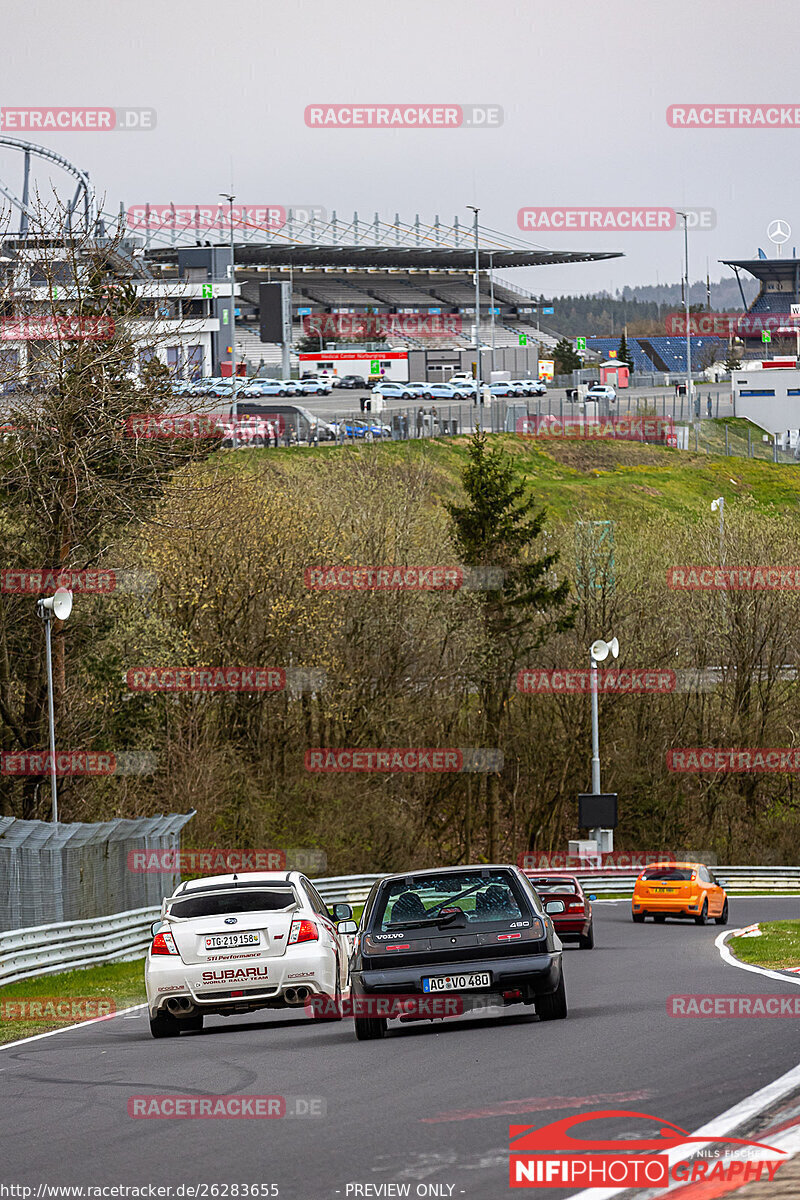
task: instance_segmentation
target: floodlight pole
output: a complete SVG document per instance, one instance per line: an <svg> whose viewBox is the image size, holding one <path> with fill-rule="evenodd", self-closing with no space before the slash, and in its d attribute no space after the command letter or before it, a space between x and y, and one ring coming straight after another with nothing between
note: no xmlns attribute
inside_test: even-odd
<svg viewBox="0 0 800 1200"><path fill-rule="evenodd" d="M483 400L481 389L481 370L480 337L479 325L480 321L480 262L479 239L479 227L478 222L479 208L474 206L466 206L474 212L475 271L475 335L476 357L476 402L482 406Z"/></svg>
<svg viewBox="0 0 800 1200"><path fill-rule="evenodd" d="M54 711L51 641L51 613L40 601L37 605L38 615L44 620L45 626L46 654L46 662L48 685L48 700L49 734L51 766L50 775L51 779L52 823L58 823L58 806L56 772Z"/></svg>
<svg viewBox="0 0 800 1200"><path fill-rule="evenodd" d="M691 364L690 315L690 296L688 242L688 216L684 211L677 214L682 217L684 222L685 259L685 279L686 283L685 294L686 347L686 357L687 367L686 371L687 385L687 400L689 408L689 426L692 427L694 423L694 410L692 393Z"/></svg>
<svg viewBox="0 0 800 1200"><path fill-rule="evenodd" d="M600 776L599 741L598 694L598 664L590 651L590 681L591 703L592 741L592 758L591 763L592 785L592 794L599 795L601 791ZM602 828L592 828L590 832L590 839L595 841L598 851L602 852L603 832Z"/></svg>
<svg viewBox="0 0 800 1200"><path fill-rule="evenodd" d="M489 271L490 293L491 331L491 365L490 370L492 374L495 369L495 308L494 297L493 274L493 252L489 252Z"/></svg>
<svg viewBox="0 0 800 1200"><path fill-rule="evenodd" d="M233 448L237 449L238 429L238 411L235 334L235 299L234 295L235 273L234 267L235 253L233 217L233 206L236 195L221 193L221 196L229 201L230 249L230 281L231 285L229 317L230 325L231 351L232 385L232 415L233 435L232 440Z"/></svg>
<svg viewBox="0 0 800 1200"><path fill-rule="evenodd" d="M597 674L598 664L593 655L590 654L591 661L590 672L592 738L592 758L591 762L592 778L592 794L601 794L600 777L599 735L598 700L598 678Z"/></svg>

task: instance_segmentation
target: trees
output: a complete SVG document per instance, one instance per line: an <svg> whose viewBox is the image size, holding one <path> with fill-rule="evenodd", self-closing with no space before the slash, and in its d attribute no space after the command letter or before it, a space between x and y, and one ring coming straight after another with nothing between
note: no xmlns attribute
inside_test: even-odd
<svg viewBox="0 0 800 1200"><path fill-rule="evenodd" d="M553 355L555 362L555 373L560 374L569 374L573 371L581 369L582 361L569 340L563 337L556 345L553 351Z"/></svg>
<svg viewBox="0 0 800 1200"><path fill-rule="evenodd" d="M618 360L628 366L631 372L635 369L632 356L628 347L627 338L624 330L620 339L617 355Z"/></svg>
<svg viewBox="0 0 800 1200"><path fill-rule="evenodd" d="M131 374L141 344L148 345L148 356L160 338L154 323L142 313L133 280L121 266L119 239L86 235L52 238L53 228L64 229L63 213L40 211L29 248L19 249L3 301L7 317L19 322L19 362L6 361L3 382L14 384L7 398L9 429L0 441L0 509L4 561L9 568L77 572L122 563L108 560L109 548L119 543L124 531L149 516L175 468L204 450L184 443L132 436L134 416L162 412L170 394L168 371L155 358L145 364L138 380ZM47 743L44 639L35 608L36 588L5 596L0 627L0 735L5 750L39 750ZM66 626L53 622L54 693L62 736L76 738L69 748L84 749L83 702L91 697L85 681L69 680L65 665L65 640L87 652L111 618L108 612L88 611L108 606L107 599L86 600ZM38 779L24 777L19 816L38 816ZM10 806L15 784L8 780L0 804Z"/></svg>
<svg viewBox="0 0 800 1200"><path fill-rule="evenodd" d="M545 512L530 497L524 484L516 479L512 459L499 448L488 449L486 433L478 428L471 439L468 462L461 475L467 503L447 503L457 545L463 564L483 571L500 570L500 580L487 576L485 590L481 591L476 604L480 638L473 666L474 683L480 700L481 730L491 748L503 748L508 704L518 671L532 651L543 646L549 636L570 627L574 614L568 604L569 582L555 580L556 553L536 554L536 546L544 531ZM487 779L487 844L489 861L497 861L500 844L499 815L500 777L495 772Z"/></svg>

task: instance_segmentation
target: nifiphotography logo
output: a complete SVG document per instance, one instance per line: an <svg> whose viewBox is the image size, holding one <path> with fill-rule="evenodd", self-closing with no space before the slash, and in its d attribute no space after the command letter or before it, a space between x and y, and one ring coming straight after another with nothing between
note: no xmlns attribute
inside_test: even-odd
<svg viewBox="0 0 800 1200"><path fill-rule="evenodd" d="M770 1158L754 1159L752 1147L768 1152L770 1156L786 1153L765 1144L733 1137L693 1136L679 1126L648 1114L626 1110L600 1110L592 1113L576 1114L539 1128L521 1125L510 1125L510 1187L564 1188L577 1186L594 1188L667 1187L672 1183L772 1181L781 1163ZM574 1125L614 1119L624 1120L627 1128L633 1122L650 1122L652 1127L642 1130L643 1137L619 1139L574 1137L571 1132ZM743 1148L740 1156L723 1159L692 1158L692 1150L687 1150L686 1157L676 1158L674 1153L679 1147L693 1143L730 1145Z"/></svg>

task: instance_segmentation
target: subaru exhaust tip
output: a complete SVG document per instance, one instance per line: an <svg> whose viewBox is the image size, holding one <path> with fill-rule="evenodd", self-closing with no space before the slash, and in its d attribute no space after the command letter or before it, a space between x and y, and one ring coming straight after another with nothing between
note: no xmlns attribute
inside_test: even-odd
<svg viewBox="0 0 800 1200"><path fill-rule="evenodd" d="M302 986L295 988L296 987L287 988L284 993L284 997L287 1003L295 1005L303 1005L311 993L309 988Z"/></svg>
<svg viewBox="0 0 800 1200"><path fill-rule="evenodd" d="M175 1016L186 1015L195 1009L192 1000L188 997L172 997L167 1000L166 1005L167 1009Z"/></svg>

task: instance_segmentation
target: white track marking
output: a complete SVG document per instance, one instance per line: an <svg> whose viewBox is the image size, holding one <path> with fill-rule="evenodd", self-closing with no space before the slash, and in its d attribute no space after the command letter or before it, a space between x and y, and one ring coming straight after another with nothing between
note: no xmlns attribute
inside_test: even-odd
<svg viewBox="0 0 800 1200"><path fill-rule="evenodd" d="M120 1016L126 1016L147 1007L145 1003L114 1012L115 1013L65 1026L52 1030L8 1043L0 1044L0 1051L24 1045L28 1043L57 1035L72 1030L83 1028L101 1022L112 1020Z"/></svg>
<svg viewBox="0 0 800 1200"><path fill-rule="evenodd" d="M709 1135L709 1140L704 1143L692 1143L691 1154L714 1143L714 1137L726 1136L742 1124L763 1112L780 1099L800 1086L800 1064L692 1132L693 1137ZM726 938L736 936L741 930L724 930L715 940L715 944L723 960L731 965L786 983L800 986L800 979L794 979L775 971L743 963L736 959L724 943ZM589 1188L571 1195L567 1200L605 1200L637 1189L623 1187L614 1189ZM787 1159L800 1151L800 1133L794 1129L783 1135L777 1135L773 1141L776 1147L787 1150ZM668 1152L670 1167L687 1156L687 1150L676 1148Z"/></svg>
<svg viewBox="0 0 800 1200"><path fill-rule="evenodd" d="M763 976L796 986L800 986L800 979L786 975L779 971L772 970L743 962L736 958L731 951L724 943L727 938L739 935L743 929L722 932L715 940L715 944L723 960L728 964L750 972L759 974Z"/></svg>

